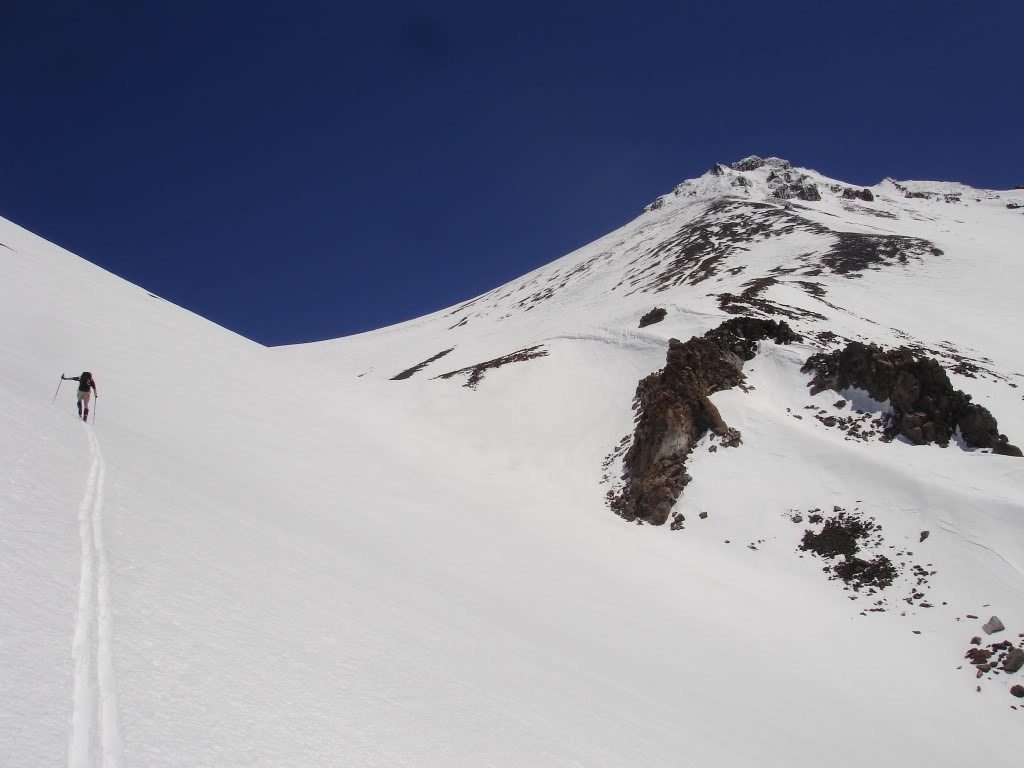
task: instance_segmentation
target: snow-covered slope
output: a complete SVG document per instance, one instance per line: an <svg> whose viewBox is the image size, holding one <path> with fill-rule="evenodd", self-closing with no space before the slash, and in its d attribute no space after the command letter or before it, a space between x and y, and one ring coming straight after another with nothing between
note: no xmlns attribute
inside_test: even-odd
<svg viewBox="0 0 1024 768"><path fill-rule="evenodd" d="M1023 357L1015 292L1021 278L1024 192L990 192L938 183L885 181L864 191L775 159L747 159L676 187L633 222L582 249L463 305L374 333L298 347L265 350L0 220L0 424L0 681L0 765L702 766L1017 763L1013 733L1024 713L1008 690L1023 673L976 675L963 656L975 634L987 643L1024 633L1024 462L960 448L855 440L813 416L834 408L835 392L809 396L801 366L811 353L853 340L915 346L960 371L949 378L992 411L1011 440L1024 440ZM631 403L638 380L664 365L668 339L702 334L735 312L786 319L806 340L786 347L765 343L745 369L747 389L719 392L712 399L744 444L720 451L705 437L687 461L692 479L675 508L687 518L684 530L627 524L605 505L622 464L613 451L635 426ZM881 523L879 548L903 569L893 586L869 597L827 579L820 558L797 550L810 510L837 506ZM101 396L94 425L77 421L68 383L50 405L60 374L94 371ZM668 310L665 321L639 329L639 317L656 305ZM1007 628L989 638L980 625L994 613Z"/></svg>

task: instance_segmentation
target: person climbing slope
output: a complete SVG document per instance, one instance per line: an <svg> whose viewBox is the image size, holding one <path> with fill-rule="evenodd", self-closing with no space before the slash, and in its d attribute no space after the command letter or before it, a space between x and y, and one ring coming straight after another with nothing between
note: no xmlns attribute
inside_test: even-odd
<svg viewBox="0 0 1024 768"><path fill-rule="evenodd" d="M95 392L98 400L98 393L95 380L92 374L86 371L82 373L79 377L67 377L62 374L62 380L71 380L79 382L77 397L77 405L79 414L84 421L88 421L89 409L89 405L92 392ZM84 415L83 412L83 400L84 402Z"/></svg>

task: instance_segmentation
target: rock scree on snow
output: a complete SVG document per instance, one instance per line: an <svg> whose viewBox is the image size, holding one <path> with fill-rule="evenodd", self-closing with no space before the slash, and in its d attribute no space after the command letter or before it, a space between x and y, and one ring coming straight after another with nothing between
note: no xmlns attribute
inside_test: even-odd
<svg viewBox="0 0 1024 768"><path fill-rule="evenodd" d="M633 408L638 411L637 423L631 443L624 457L623 488L608 493L610 507L625 520L661 525L666 522L677 499L690 478L685 469L685 459L697 441L709 430L722 437L724 446L736 446L742 441L739 432L728 427L709 395L741 384L745 379L742 370L744 361L752 359L756 353L758 340L770 339L779 344L801 340L785 322L739 317L728 320L702 337L694 337L686 342L670 339L665 368L649 375L638 383Z"/></svg>

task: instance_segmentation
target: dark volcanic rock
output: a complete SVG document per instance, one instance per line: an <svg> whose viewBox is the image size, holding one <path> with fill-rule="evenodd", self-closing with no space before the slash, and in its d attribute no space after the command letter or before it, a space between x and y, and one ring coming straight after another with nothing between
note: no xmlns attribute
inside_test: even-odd
<svg viewBox="0 0 1024 768"><path fill-rule="evenodd" d="M1002 670L1008 673L1014 673L1020 670L1024 665L1024 651L1020 648L1011 648L1003 662Z"/></svg>
<svg viewBox="0 0 1024 768"><path fill-rule="evenodd" d="M468 374L467 381L463 386L474 390L482 379L486 371L498 368L511 363L525 361L547 356L548 352L541 344L531 347L525 348L504 356L471 366L442 374L433 378L446 379L463 374Z"/></svg>
<svg viewBox="0 0 1024 768"><path fill-rule="evenodd" d="M868 202L873 202L874 198L873 194L870 190L865 188L860 190L856 190L852 188L846 188L843 192L842 197L845 199L859 199Z"/></svg>
<svg viewBox="0 0 1024 768"><path fill-rule="evenodd" d="M898 574L896 568L886 556L879 555L869 561L853 556L847 557L842 561L834 565L832 569L836 576L857 589L865 586L869 587L884 588L891 585Z"/></svg>
<svg viewBox="0 0 1024 768"><path fill-rule="evenodd" d="M880 235L845 232L835 232L836 242L828 252L822 256L821 262L836 274L852 274L893 261L904 264L908 263L911 259L921 259L927 256L941 256L944 252L925 239L895 235Z"/></svg>
<svg viewBox="0 0 1024 768"><path fill-rule="evenodd" d="M994 449L998 446L1009 455L1020 455L1019 449L1011 445L999 434L996 420L986 408L971 402L971 396L953 388L943 367L934 359L916 355L907 347L887 351L875 345L852 342L843 349L830 353L819 353L808 359L802 370L815 374L810 384L812 395L828 389L839 391L852 387L863 390L880 403L888 400L894 411L887 432L889 438L902 435L916 444L937 443L946 447L958 427L968 446Z"/></svg>
<svg viewBox="0 0 1024 768"><path fill-rule="evenodd" d="M639 328L643 328L650 325L660 322L666 317L668 311L663 308L656 308L658 307L652 309L640 318Z"/></svg>
<svg viewBox="0 0 1024 768"><path fill-rule="evenodd" d="M821 196L816 184L810 183L803 183L797 193L797 198L808 201L821 201Z"/></svg>
<svg viewBox="0 0 1024 768"><path fill-rule="evenodd" d="M786 323L745 317L730 319L701 337L694 337L685 343L675 339L670 339L665 368L639 381L633 407L639 412L631 444L623 459L623 488L617 493L609 492L610 505L617 514L630 521L637 520L659 525L666 522L677 499L690 478L685 469L685 460L695 443L709 430L720 436L722 448L739 446L742 441L740 431L728 427L709 395L741 384L745 378L742 372L743 362L755 357L758 341L769 339L779 344L802 340Z"/></svg>
<svg viewBox="0 0 1024 768"><path fill-rule="evenodd" d="M392 381L403 380L410 378L429 364L443 357L453 351L454 347L442 351L410 368L403 371L390 378Z"/></svg>
<svg viewBox="0 0 1024 768"><path fill-rule="evenodd" d="M1010 690L1011 695L1018 698L1024 698L1024 686L1018 684L1011 687Z"/></svg>
<svg viewBox="0 0 1024 768"><path fill-rule="evenodd" d="M788 344L792 342L800 342L804 339L794 332L786 322L745 317L730 318L716 328L706 333L704 337L714 342L722 349L734 354L744 361L753 359L757 351L757 342L768 338L778 344Z"/></svg>
<svg viewBox="0 0 1024 768"><path fill-rule="evenodd" d="M734 170L739 171L750 171L762 167L765 163L764 159L755 155L751 155L739 161L732 163L730 167Z"/></svg>
<svg viewBox="0 0 1024 768"><path fill-rule="evenodd" d="M813 552L824 558L831 558L841 555L852 557L858 552L860 543L870 532L872 525L859 518L841 513L834 517L826 520L822 529L818 534L810 530L805 531L800 547L801 550Z"/></svg>
<svg viewBox="0 0 1024 768"><path fill-rule="evenodd" d="M685 471L684 462L694 443L709 429L723 435L727 428L718 410L708 399L708 395L734 386L744 380L741 361L734 355L727 355L715 342L695 336L685 343L671 338L665 368L646 377L638 386L635 402L640 414L633 441L624 458L627 482L624 488L612 501L611 507L621 516L629 520L640 519L660 526L666 521L676 500L690 478Z"/></svg>

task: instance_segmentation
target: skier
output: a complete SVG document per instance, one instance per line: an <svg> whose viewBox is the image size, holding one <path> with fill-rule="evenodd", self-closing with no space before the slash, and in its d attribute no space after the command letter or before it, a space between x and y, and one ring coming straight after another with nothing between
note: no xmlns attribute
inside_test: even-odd
<svg viewBox="0 0 1024 768"><path fill-rule="evenodd" d="M95 392L98 400L98 393L94 377L91 373L86 371L82 373L79 377L67 377L62 374L62 380L71 380L79 382L77 397L77 404L79 415L84 421L88 421L89 409L89 405L92 392ZM83 400L85 404L83 413Z"/></svg>

